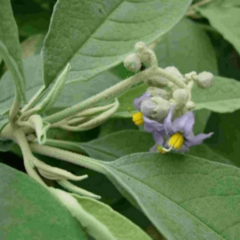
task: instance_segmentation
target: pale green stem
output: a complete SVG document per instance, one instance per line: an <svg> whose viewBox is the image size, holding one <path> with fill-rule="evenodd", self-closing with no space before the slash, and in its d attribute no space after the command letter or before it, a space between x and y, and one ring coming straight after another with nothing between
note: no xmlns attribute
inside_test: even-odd
<svg viewBox="0 0 240 240"><path fill-rule="evenodd" d="M165 70L158 67L157 69L154 69L154 72L157 73L155 74L160 76L164 78L165 78L169 81L176 85L178 87L183 89L187 89L187 85L182 81L180 80L176 77L170 73Z"/></svg>
<svg viewBox="0 0 240 240"><path fill-rule="evenodd" d="M75 115L55 123L50 126L52 128L57 128L62 126L68 124L80 123L85 122L88 120L92 119L91 116L92 115L110 108L111 107L112 107L116 104L116 100L115 102L104 106L95 107L93 108L87 109Z"/></svg>
<svg viewBox="0 0 240 240"><path fill-rule="evenodd" d="M152 69L153 68L150 68L133 76L115 85L96 95L82 102L64 110L54 114L46 117L44 120L50 123L54 123L62 120L63 119L76 114L79 112L84 110L96 104L101 101L110 99L117 96L118 95L131 87L136 84L141 82L151 73Z"/></svg>
<svg viewBox="0 0 240 240"><path fill-rule="evenodd" d="M195 8L198 7L202 6L211 2L213 0L202 0L204 1L200 1L190 6L188 10L185 15L186 16L193 17L191 16L195 17L196 12Z"/></svg>
<svg viewBox="0 0 240 240"><path fill-rule="evenodd" d="M90 192L80 188L76 186L68 181L64 180L61 180L57 181L59 185L60 185L64 188L70 192L84 196L85 196L97 199L101 199L101 196L97 195L94 194Z"/></svg>
<svg viewBox="0 0 240 240"><path fill-rule="evenodd" d="M106 172L104 166L102 165L107 163L102 161L97 160L78 154L64 150L59 149L47 146L40 145L36 144L30 144L31 150L34 152L51 157L58 159L78 165L83 167L88 168L101 173L105 174Z"/></svg>
<svg viewBox="0 0 240 240"><path fill-rule="evenodd" d="M9 112L9 118L10 122L14 122L15 120L15 118L19 112L21 105L21 97L19 93L18 93L16 89L15 94L15 96L14 101Z"/></svg>
<svg viewBox="0 0 240 240"><path fill-rule="evenodd" d="M86 154L84 153L86 152L79 147L79 143L74 142L70 142L61 140L50 139L48 137L45 143L45 145L58 148L67 150L77 152L82 154Z"/></svg>
<svg viewBox="0 0 240 240"><path fill-rule="evenodd" d="M26 170L28 174L38 182L45 187L47 186L39 176L35 169L29 164L31 164L31 160L29 160L33 157L28 143L25 135L24 132L19 129L14 129L13 132L15 141L18 143L22 151L24 161L24 165Z"/></svg>
<svg viewBox="0 0 240 240"><path fill-rule="evenodd" d="M104 122L112 115L115 113L119 106L119 102L117 101L115 105L115 106L108 110L104 112L92 119L87 122L84 123L77 126L72 126L66 125L58 126L61 128L70 131L84 131L95 128L96 127L100 125ZM77 123L77 119L75 119L75 123Z"/></svg>
<svg viewBox="0 0 240 240"><path fill-rule="evenodd" d="M32 165L25 157L24 162L24 166L26 171L28 175L34 179L43 186L46 187L48 186L44 183L44 182L40 177L37 172L34 168L35 167L30 165Z"/></svg>
<svg viewBox="0 0 240 240"><path fill-rule="evenodd" d="M41 98L45 92L46 91L46 87L44 86L42 86L37 92L29 101L22 109L21 112L23 113L27 111L35 105Z"/></svg>

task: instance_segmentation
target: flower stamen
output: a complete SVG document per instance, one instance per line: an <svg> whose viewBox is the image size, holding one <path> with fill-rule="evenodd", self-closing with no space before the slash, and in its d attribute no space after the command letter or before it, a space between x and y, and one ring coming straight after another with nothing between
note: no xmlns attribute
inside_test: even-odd
<svg viewBox="0 0 240 240"><path fill-rule="evenodd" d="M183 146L184 142L184 138L182 133L178 132L174 134L173 134L170 139L168 143L169 146L177 150L178 150Z"/></svg>
<svg viewBox="0 0 240 240"><path fill-rule="evenodd" d="M132 115L132 121L133 121L135 125L140 126L138 125L143 125L144 121L143 118L143 114L140 112L138 112Z"/></svg>

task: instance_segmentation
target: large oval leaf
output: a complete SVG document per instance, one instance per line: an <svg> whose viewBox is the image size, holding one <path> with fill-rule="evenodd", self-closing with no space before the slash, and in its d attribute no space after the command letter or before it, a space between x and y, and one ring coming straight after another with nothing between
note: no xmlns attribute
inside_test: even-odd
<svg viewBox="0 0 240 240"><path fill-rule="evenodd" d="M1 182L0 187L0 196L1 194L0 203L0 239L9 240L27 240L25 239L44 240L56 239L61 240L87 240L79 224L63 206L57 202L48 191L26 175L15 170L5 165L0 164L0 178Z"/></svg>
<svg viewBox="0 0 240 240"><path fill-rule="evenodd" d="M89 234L97 240L136 240L134 239L143 240L150 240L150 237L145 233L137 226L130 221L126 218L115 211L108 206L96 200L90 199L85 197L81 197L76 195L71 195L65 192L58 190L53 189L53 192L72 214L81 224Z"/></svg>
<svg viewBox="0 0 240 240"><path fill-rule="evenodd" d="M202 239L221 240L226 239L231 240L238 239L240 232L239 224L240 220L240 170L232 166L208 161L197 157L175 154L170 154L164 155L149 153L142 153L125 156L114 162L106 163L105 167L108 172L109 177L126 197L132 202L136 203L160 231L170 240L198 240Z"/></svg>
<svg viewBox="0 0 240 240"><path fill-rule="evenodd" d="M68 77L68 81L86 80L103 71L120 63L133 48L134 44L138 41L151 42L172 28L180 19L184 14L191 1L187 0L178 1L176 0L158 0L154 1L138 0L127 1L121 0L97 0L91 1L59 0L55 7L49 31L43 48L44 68L44 76L45 84L49 85L63 69L66 64L70 62L72 69Z"/></svg>

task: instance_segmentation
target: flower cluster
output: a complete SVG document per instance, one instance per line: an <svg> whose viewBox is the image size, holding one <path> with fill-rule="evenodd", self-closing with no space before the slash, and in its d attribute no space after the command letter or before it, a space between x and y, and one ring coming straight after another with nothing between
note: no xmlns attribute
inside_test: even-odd
<svg viewBox="0 0 240 240"><path fill-rule="evenodd" d="M153 51L146 46L145 44L140 42L135 45L136 53L126 58L124 64L127 69L134 72L140 71L142 65L146 66L150 69L148 77L144 81L148 86L146 92L140 97L135 99L134 104L138 111L137 113L133 114L133 122L137 125L144 125L144 127L147 132L151 132L156 143L150 150L165 153L173 149L173 150L181 152L186 152L190 146L201 144L203 140L210 137L213 133L205 134L200 134L195 137L192 130L195 121L194 116L192 111L195 107L195 103L191 100L192 94L191 92L195 82L199 88L208 88L212 85L213 75L208 72L203 72L199 74L192 72L182 75L178 69L174 67L168 67L164 69L158 67L156 57Z"/></svg>

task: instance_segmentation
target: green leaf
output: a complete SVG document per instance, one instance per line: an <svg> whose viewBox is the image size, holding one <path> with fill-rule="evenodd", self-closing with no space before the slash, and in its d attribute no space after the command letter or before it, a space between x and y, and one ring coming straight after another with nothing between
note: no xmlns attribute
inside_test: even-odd
<svg viewBox="0 0 240 240"><path fill-rule="evenodd" d="M196 104L195 110L205 109L221 113L232 112L240 108L240 94L239 96L240 89L240 84L237 80L227 78L219 77L214 77L213 86L208 89L200 89L195 85L192 91L192 96L193 100ZM135 109L133 103L134 99L141 96L145 92L147 88L147 84L142 84L138 86L127 91L119 97L120 106L118 110L114 116L123 117L130 117L128 110L129 106L134 112Z"/></svg>
<svg viewBox="0 0 240 240"><path fill-rule="evenodd" d="M40 55L36 55L31 57L24 60L24 70L26 81L26 98L29 100L37 91L43 84L42 77L42 64ZM1 115L7 112L10 108L12 104L15 94L15 93L12 76L8 70L3 76L0 82L0 89L2 89L0 96L0 115Z"/></svg>
<svg viewBox="0 0 240 240"><path fill-rule="evenodd" d="M222 4L214 3L216 4L210 4L206 7L197 9L201 14L209 20L211 25L222 34L224 38L232 44L238 52L239 54L240 52L240 31L239 27L240 21L239 14L240 16L240 10L239 6L234 6L234 3L230 3L230 5Z"/></svg>
<svg viewBox="0 0 240 240"><path fill-rule="evenodd" d="M209 131L214 132L213 137L212 135L211 139L206 140L206 142L214 151L228 159L234 164L238 166L240 166L240 130L240 112L239 110L233 113L219 114L213 113L210 117L206 127L206 131L209 132Z"/></svg>
<svg viewBox="0 0 240 240"><path fill-rule="evenodd" d="M165 235L168 240L182 239L189 240L209 239L214 240L232 239L237 239L240 233L239 223L240 221L240 207L239 203L240 197L239 193L240 185L240 170L232 166L208 161L197 157L178 154L168 154L164 155L149 153L141 153L139 154L134 154L123 157L116 161L104 164L110 178L126 198L138 205L141 209L157 228L161 232Z"/></svg>
<svg viewBox="0 0 240 240"><path fill-rule="evenodd" d="M71 195L65 192L58 190L53 190L53 191L59 199L69 210L73 215L81 224L85 229L89 235L93 236L97 240L118 240L116 239L133 240L137 239L140 240L150 240L150 237L145 233L137 226L130 221L126 218L119 214L108 206L96 200L78 196L73 194Z"/></svg>
<svg viewBox="0 0 240 240"><path fill-rule="evenodd" d="M221 113L232 112L240 108L240 97L239 93L240 89L240 83L237 81L233 79L226 78L220 77L215 77L214 79L213 86L208 89L200 89L195 86L192 92L193 100L196 104L196 110L201 109L207 109L212 111Z"/></svg>
<svg viewBox="0 0 240 240"><path fill-rule="evenodd" d="M22 77L24 76L23 71L22 59L21 46L19 42L18 30L17 27L13 14L10 0L1 0L0 17L1 15L0 28L0 40L6 47L7 48L10 55L15 61L19 70L20 74L21 72Z"/></svg>
<svg viewBox="0 0 240 240"><path fill-rule="evenodd" d="M0 164L0 176L1 180L0 191L1 196L0 201L0 209L1 213L0 220L0 239L9 240L15 239L20 240L32 239L41 240L57 239L62 240L86 240L86 239L82 230L78 223L62 205L58 203L48 191L26 175L15 170L5 165Z"/></svg>
<svg viewBox="0 0 240 240"><path fill-rule="evenodd" d="M158 0L154 1L136 0L129 1L117 0L86 1L63 0L59 0L56 5L52 18L50 29L46 38L43 50L44 66L44 78L46 86L50 84L62 70L69 61L73 70L69 73L69 81L87 80L105 70L118 64L133 50L134 44L138 41L143 41L149 44L172 28L180 19L184 14L191 1L187 0L178 1L176 0L162 1Z"/></svg>
<svg viewBox="0 0 240 240"><path fill-rule="evenodd" d="M118 83L121 79L110 71L106 71L96 76L88 81L76 82L70 82L66 83L61 94L60 95L58 100L55 105L57 107L68 107L78 103L92 96L97 94L102 91Z"/></svg>
<svg viewBox="0 0 240 240"><path fill-rule="evenodd" d="M94 158L106 161L111 161L128 154L140 152L144 152L149 151L149 148L153 146L154 142L151 134L142 131L132 130L126 130L124 131L116 132L101 138L96 139L86 143L81 143L79 144L75 143L76 148L77 146L84 150L88 155Z"/></svg>
<svg viewBox="0 0 240 240"><path fill-rule="evenodd" d="M188 19L184 18L169 32L161 39L154 49L155 54L156 53L160 67L164 68L170 66L174 66L180 70L180 72L184 74L193 71L195 71L199 73L203 71L209 71L214 74L218 74L217 61L216 55L212 45L209 38L203 29L197 24Z"/></svg>

